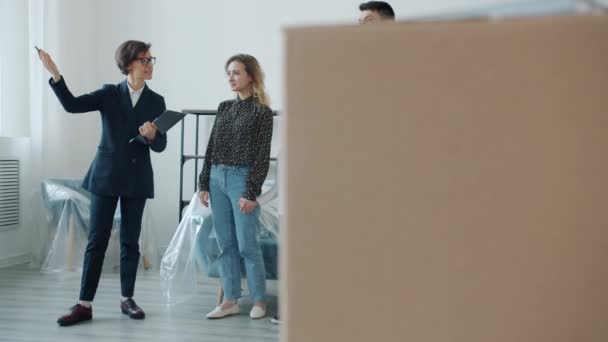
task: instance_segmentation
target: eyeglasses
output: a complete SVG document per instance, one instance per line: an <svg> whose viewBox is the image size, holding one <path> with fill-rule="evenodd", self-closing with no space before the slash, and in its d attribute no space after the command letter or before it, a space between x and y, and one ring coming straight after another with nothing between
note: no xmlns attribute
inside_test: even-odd
<svg viewBox="0 0 608 342"><path fill-rule="evenodd" d="M151 62L153 66L154 65L156 61L156 57L144 57L140 58L138 58L134 59L137 60L141 61L142 65L147 66L145 65L149 65L147 64Z"/></svg>

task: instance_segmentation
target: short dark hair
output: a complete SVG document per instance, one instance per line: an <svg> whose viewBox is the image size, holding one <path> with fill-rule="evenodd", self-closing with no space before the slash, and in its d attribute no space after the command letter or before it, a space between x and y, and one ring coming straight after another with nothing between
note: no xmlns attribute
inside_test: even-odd
<svg viewBox="0 0 608 342"><path fill-rule="evenodd" d="M129 40L122 43L117 49L115 54L115 58L117 65L120 70L124 75L128 75L128 67L133 61L137 59L139 54L143 52L147 52L151 48L151 43L146 43L139 41Z"/></svg>
<svg viewBox="0 0 608 342"><path fill-rule="evenodd" d="M384 18L395 20L395 14L391 6L387 2L381 1L368 1L370 2L363 3L359 5L359 10L362 11L369 10L377 12Z"/></svg>

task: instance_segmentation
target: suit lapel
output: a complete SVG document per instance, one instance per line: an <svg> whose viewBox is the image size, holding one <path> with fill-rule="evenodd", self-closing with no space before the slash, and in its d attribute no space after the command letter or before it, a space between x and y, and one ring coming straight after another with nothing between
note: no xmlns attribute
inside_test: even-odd
<svg viewBox="0 0 608 342"><path fill-rule="evenodd" d="M120 106L121 110L125 115L127 120L130 122L134 121L135 117L135 113L132 105L128 87L127 80L125 80L119 84L119 88Z"/></svg>
<svg viewBox="0 0 608 342"><path fill-rule="evenodd" d="M149 90L147 86L147 84L145 84L139 99L138 100L136 105L134 108L135 111L138 112L138 110L141 110L144 105L145 107L145 101L147 101Z"/></svg>

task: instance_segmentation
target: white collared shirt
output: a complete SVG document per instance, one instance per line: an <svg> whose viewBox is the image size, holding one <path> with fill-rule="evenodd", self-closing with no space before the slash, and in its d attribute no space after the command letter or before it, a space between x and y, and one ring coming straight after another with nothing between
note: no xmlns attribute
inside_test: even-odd
<svg viewBox="0 0 608 342"><path fill-rule="evenodd" d="M140 97L145 86L138 90L134 90L130 85L127 81L127 83L131 100L132 106L135 107Z"/></svg>

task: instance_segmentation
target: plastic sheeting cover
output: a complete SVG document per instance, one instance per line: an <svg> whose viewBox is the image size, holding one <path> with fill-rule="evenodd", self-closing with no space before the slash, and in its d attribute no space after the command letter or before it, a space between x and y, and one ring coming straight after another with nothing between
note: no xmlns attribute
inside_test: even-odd
<svg viewBox="0 0 608 342"><path fill-rule="evenodd" d="M161 281L163 293L168 304L175 304L186 300L196 293L199 276L218 277L217 257L219 252L214 232L211 211L208 207L204 207L199 200L198 193L194 193L172 240L161 261ZM259 230L257 235L261 247L265 265L267 279L277 279L278 247L277 237L279 231L278 202L275 198L261 205Z"/></svg>
<svg viewBox="0 0 608 342"><path fill-rule="evenodd" d="M90 218L89 210L91 198L91 194L80 186L82 180L70 179L47 179L42 182L41 187L42 200L46 209L48 236L52 241L45 243L45 246L38 246L44 259L40 269L44 272L81 271L83 258L87 243ZM159 258L158 248L156 242L156 235L152 231L148 210L146 207L142 223L142 232L140 238L140 252L142 256L140 264L149 267L154 267ZM114 217L112 230L104 262L104 270L112 269L117 270L120 263L119 257L120 251L119 231L120 223L120 203Z"/></svg>

